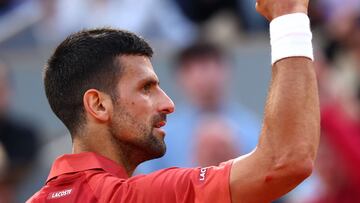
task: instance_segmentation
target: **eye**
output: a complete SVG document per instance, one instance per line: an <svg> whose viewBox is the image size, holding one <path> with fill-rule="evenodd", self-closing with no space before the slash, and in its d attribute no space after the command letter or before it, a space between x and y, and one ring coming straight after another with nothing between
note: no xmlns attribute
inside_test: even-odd
<svg viewBox="0 0 360 203"><path fill-rule="evenodd" d="M143 88L144 92L149 92L151 90L152 84L150 83L148 83L144 85Z"/></svg>
<svg viewBox="0 0 360 203"><path fill-rule="evenodd" d="M159 82L156 80L153 79L145 81L141 87L141 91L145 94L149 94L154 89L158 86Z"/></svg>

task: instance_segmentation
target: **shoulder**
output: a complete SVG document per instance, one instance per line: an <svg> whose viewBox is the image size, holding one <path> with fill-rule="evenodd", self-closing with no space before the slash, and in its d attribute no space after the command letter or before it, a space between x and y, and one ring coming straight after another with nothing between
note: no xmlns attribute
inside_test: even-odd
<svg viewBox="0 0 360 203"><path fill-rule="evenodd" d="M26 203L36 203L45 202L47 200L48 194L46 191L48 187L48 186L44 185L46 186L44 186L37 192L26 201Z"/></svg>

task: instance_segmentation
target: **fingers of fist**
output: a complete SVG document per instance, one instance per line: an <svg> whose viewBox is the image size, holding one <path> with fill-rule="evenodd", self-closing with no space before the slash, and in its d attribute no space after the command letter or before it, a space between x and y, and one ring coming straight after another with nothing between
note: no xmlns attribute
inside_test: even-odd
<svg viewBox="0 0 360 203"><path fill-rule="evenodd" d="M257 0L256 3L256 10L262 15L269 20L273 20L272 19L282 15L299 12L307 13L308 6L309 0Z"/></svg>

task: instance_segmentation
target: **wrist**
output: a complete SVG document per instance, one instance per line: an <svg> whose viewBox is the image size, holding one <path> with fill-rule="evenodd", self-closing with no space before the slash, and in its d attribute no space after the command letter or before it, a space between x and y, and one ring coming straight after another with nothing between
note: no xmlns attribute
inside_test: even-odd
<svg viewBox="0 0 360 203"><path fill-rule="evenodd" d="M270 24L270 33L272 53L272 64L274 64L278 61L285 58L292 57L305 57L314 60L313 54L312 43L312 35L310 27L310 23L309 19L307 15L303 13L292 13L290 14L282 15L272 20Z"/></svg>
<svg viewBox="0 0 360 203"><path fill-rule="evenodd" d="M273 13L271 17L270 21L278 17L289 14L298 13L303 13L307 15L308 13L308 9L306 5L299 4L295 4L293 5L290 3L287 4L284 4L276 8L275 7L272 13Z"/></svg>

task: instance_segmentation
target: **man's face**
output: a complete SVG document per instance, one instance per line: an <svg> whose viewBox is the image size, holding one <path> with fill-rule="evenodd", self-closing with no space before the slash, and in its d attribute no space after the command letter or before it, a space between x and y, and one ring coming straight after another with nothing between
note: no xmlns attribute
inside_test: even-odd
<svg viewBox="0 0 360 203"><path fill-rule="evenodd" d="M117 86L117 98L114 104L114 113L112 117L110 129L114 137L123 145L133 153L138 153L137 155L146 160L160 157L164 155L166 150L166 146L164 142L165 131L160 128L166 124L166 115L174 111L174 104L172 101L159 86L159 81L155 73L148 57L140 56L127 55L119 57L121 66L124 68Z"/></svg>
<svg viewBox="0 0 360 203"><path fill-rule="evenodd" d="M183 65L187 67L182 67L179 75L181 84L185 92L189 97L194 104L206 109L216 108L224 94L228 71L224 64L217 59L209 58L198 58L188 62Z"/></svg>

